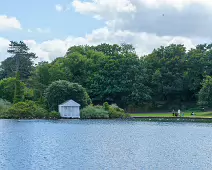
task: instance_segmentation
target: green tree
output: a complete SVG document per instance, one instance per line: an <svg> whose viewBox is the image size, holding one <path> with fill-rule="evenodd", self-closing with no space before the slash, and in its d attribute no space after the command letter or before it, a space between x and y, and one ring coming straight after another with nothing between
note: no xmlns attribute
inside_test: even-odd
<svg viewBox="0 0 212 170"><path fill-rule="evenodd" d="M211 107L212 105L212 77L208 76L207 76L204 81L203 81L201 90L199 91L198 100L198 104L202 106L206 106Z"/></svg>
<svg viewBox="0 0 212 170"><path fill-rule="evenodd" d="M118 55L121 51L121 47L117 44L109 45L111 44L108 44L104 43L99 45L90 47L96 51L104 53L106 56L114 56Z"/></svg>
<svg viewBox="0 0 212 170"><path fill-rule="evenodd" d="M64 60L63 58L59 58L55 60L54 60L50 66L49 69L50 80L49 78L50 83L58 80L70 80L69 75L67 75L71 73L67 73L66 68L64 66Z"/></svg>
<svg viewBox="0 0 212 170"><path fill-rule="evenodd" d="M34 90L34 100L41 100L43 99L43 95L44 91L48 86L50 83L50 75L49 71L50 65L48 62L41 62L37 64L36 68L32 73L31 77L28 79L28 83L30 87Z"/></svg>
<svg viewBox="0 0 212 170"><path fill-rule="evenodd" d="M210 75L212 75L212 51L211 44L207 45L208 44L199 44L201 45L197 45L195 49L192 49L188 51L186 60L187 76L187 82L189 89L191 93L190 96L193 96L193 99L197 100L196 99L198 93L201 88L201 84L205 76Z"/></svg>
<svg viewBox="0 0 212 170"><path fill-rule="evenodd" d="M16 78L5 78L7 79L0 80L0 98L4 99L11 102L12 103L14 98L16 82ZM26 87L26 85L22 82L20 82L20 92L22 93L20 93L22 100L24 97L24 90Z"/></svg>
<svg viewBox="0 0 212 170"><path fill-rule="evenodd" d="M92 99L95 104L102 104L106 101L112 103L116 103L122 107L127 107L128 104L133 104L137 103L141 104L146 101L149 101L151 97L150 94L151 90L145 85L146 80L146 75L143 63L138 57L132 45L128 44L117 45L117 44L112 45L108 44L101 44L97 46L76 46L69 48L69 49L61 65L66 74L68 80L80 84L87 89L88 92Z"/></svg>
<svg viewBox="0 0 212 170"><path fill-rule="evenodd" d="M79 105L80 103L82 108L90 104L91 102L91 101L85 89L80 85L76 83L71 83L67 81L63 80L58 80L60 81L56 81L49 85L45 92L45 96L47 101L49 105L50 110L58 110L58 105L66 101L71 99L79 103Z"/></svg>
<svg viewBox="0 0 212 170"><path fill-rule="evenodd" d="M36 57L37 56L33 53L29 52L29 48L28 47L24 42L20 41L21 42L11 41L9 45L9 47L7 51L10 55L11 53L11 57L8 58L1 63L1 70L2 68L1 74L2 78L15 77L17 72L19 71L21 80L25 80L30 76L31 72L33 69L33 61Z"/></svg>
<svg viewBox="0 0 212 170"><path fill-rule="evenodd" d="M178 45L172 44L166 47L162 47L154 50L150 55L146 56L144 60L149 77L148 83L149 82L148 86L152 89L153 93L152 97L153 101L153 103L162 103L162 102L169 105L170 106L173 104L178 105L179 108L185 100L186 102L188 95L187 96L188 88L185 80L185 72L187 71L185 66L186 52L186 48L182 45Z"/></svg>
<svg viewBox="0 0 212 170"><path fill-rule="evenodd" d="M75 83L78 83L84 87L89 90L89 87L92 82L92 77L94 74L98 74L99 69L100 65L100 61L106 56L103 53L94 51L95 50L90 49L82 50L83 47L78 48L81 50L77 51L76 52L77 47L75 47L75 52L73 49L72 52L67 53L66 57L63 60L63 64L67 79L68 80ZM88 48L87 46L84 48ZM86 52L86 53L84 52L85 50Z"/></svg>
<svg viewBox="0 0 212 170"><path fill-rule="evenodd" d="M151 98L150 94L150 90L145 84L145 78L146 74L142 63L138 57L132 50L125 50L121 51L122 47L120 47L120 51L111 56L105 56L100 59L98 66L98 71L92 75L92 84L90 82L89 93L93 101L101 104L105 101L118 104L119 107L126 108L130 104L138 104L140 105L147 101ZM110 47L113 48L113 46Z"/></svg>
<svg viewBox="0 0 212 170"><path fill-rule="evenodd" d="M21 88L20 74L18 71L16 74L15 85L15 89L13 103L17 103L22 101L23 100L23 96Z"/></svg>

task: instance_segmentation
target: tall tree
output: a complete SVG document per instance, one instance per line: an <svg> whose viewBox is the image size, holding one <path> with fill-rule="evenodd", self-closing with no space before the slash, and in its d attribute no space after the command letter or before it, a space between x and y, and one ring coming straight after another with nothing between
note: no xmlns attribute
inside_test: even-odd
<svg viewBox="0 0 212 170"><path fill-rule="evenodd" d="M30 75L33 68L33 60L37 58L35 54L29 51L30 50L27 45L23 42L22 41L18 42L14 41L11 41L9 45L7 52L12 55L11 56L2 62L0 68L1 66L2 71L1 72L2 78L15 77L17 72L20 72L20 76L21 80L26 80Z"/></svg>
<svg viewBox="0 0 212 170"><path fill-rule="evenodd" d="M201 45L197 45L196 48L189 50L187 54L186 62L187 74L188 86L194 98L196 99L198 93L201 88L201 84L205 76L209 75L210 77L212 74L212 47L209 43L209 45L205 44L199 44Z"/></svg>
<svg viewBox="0 0 212 170"><path fill-rule="evenodd" d="M68 52L67 52L62 64L59 65L65 73L67 77L67 80L80 84L87 89L88 92L92 99L95 104L101 104L106 101L113 103L117 103L121 107L126 108L130 104L134 105L135 104L141 105L143 102L151 100L150 89L145 85L146 79L146 74L144 70L143 63L138 57L133 46L129 44L125 44L119 45L101 44L97 46L76 46L69 48Z"/></svg>
<svg viewBox="0 0 212 170"><path fill-rule="evenodd" d="M187 94L187 86L185 82L185 79L184 74L186 70L185 66L186 48L182 45L178 45L172 44L168 46L156 49L149 55L145 57L145 62L149 77L149 82L148 86L153 90L153 102L156 103L164 103L169 104L170 107L172 103L178 106L176 107L180 107L182 103L186 100Z"/></svg>
<svg viewBox="0 0 212 170"><path fill-rule="evenodd" d="M50 65L48 62L40 62L36 65L36 69L32 72L32 74L28 80L28 82L29 86L33 89L34 93L34 100L42 100L43 98L43 94L45 89L46 89L50 82L50 75L49 71Z"/></svg>

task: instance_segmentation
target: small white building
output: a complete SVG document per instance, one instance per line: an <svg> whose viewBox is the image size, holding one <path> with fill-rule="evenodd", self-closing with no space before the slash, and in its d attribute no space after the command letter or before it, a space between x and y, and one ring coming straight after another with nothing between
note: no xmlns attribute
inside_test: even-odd
<svg viewBox="0 0 212 170"><path fill-rule="evenodd" d="M80 118L80 104L79 104L72 100L69 100L59 105L59 112L61 117L64 118Z"/></svg>

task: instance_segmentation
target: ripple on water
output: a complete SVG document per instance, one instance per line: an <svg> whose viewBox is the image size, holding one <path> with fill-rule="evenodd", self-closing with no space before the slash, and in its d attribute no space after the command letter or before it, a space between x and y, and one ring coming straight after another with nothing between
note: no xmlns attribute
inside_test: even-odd
<svg viewBox="0 0 212 170"><path fill-rule="evenodd" d="M58 120L60 121L26 120L17 121L13 120L0 120L0 169L44 169L48 170L61 169L146 169L183 169L187 170L192 169L212 169L212 165L211 161L212 155L212 135L211 130L212 124L203 123L163 122L120 121L110 120Z"/></svg>

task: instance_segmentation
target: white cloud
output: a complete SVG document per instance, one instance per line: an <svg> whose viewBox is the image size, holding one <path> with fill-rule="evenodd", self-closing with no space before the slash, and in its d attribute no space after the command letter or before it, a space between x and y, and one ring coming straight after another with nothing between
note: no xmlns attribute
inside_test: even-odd
<svg viewBox="0 0 212 170"><path fill-rule="evenodd" d="M103 43L107 43L111 44L115 43L119 44L124 42L128 43L132 43L135 47L139 55L149 54L154 48L158 48L162 45L168 45L172 43L183 43L186 47L190 48L194 47L195 43L195 39L190 39L185 37L159 36L155 34L151 34L144 32L137 33L129 31L122 31L120 30L115 32L111 32L107 27L95 30L90 34L88 34L83 37L69 37L65 39L56 39L45 41L41 43L37 43L36 41L32 40L25 40L24 42L28 45L32 52L35 52L39 58L37 61L51 61L58 57L64 56L68 48L74 45L97 45ZM9 41L5 39L0 39L0 61L4 59L4 56L1 54L6 54L6 51Z"/></svg>
<svg viewBox="0 0 212 170"><path fill-rule="evenodd" d="M57 4L55 6L56 11L61 12L67 11L70 10L70 4L65 5Z"/></svg>
<svg viewBox="0 0 212 170"><path fill-rule="evenodd" d="M9 17L5 15L0 15L0 31L3 31L13 29L21 29L21 25L19 21L14 17Z"/></svg>
<svg viewBox="0 0 212 170"><path fill-rule="evenodd" d="M207 0L139 0L139 2L145 5L150 8L159 8L164 6L168 6L173 7L179 10L181 10L192 4L196 4L201 5L208 7L212 7L212 2Z"/></svg>
<svg viewBox="0 0 212 170"><path fill-rule="evenodd" d="M72 3L72 4L76 11L81 13L84 14L100 14L100 17L103 13L109 15L115 13L115 12L124 13L128 13L135 12L136 10L136 6L129 0L116 0L115 4L114 1L115 0L94 0L91 2L86 2L78 0L74 0Z"/></svg>
<svg viewBox="0 0 212 170"><path fill-rule="evenodd" d="M56 11L60 12L63 11L64 8L63 7L61 4L56 4L55 7Z"/></svg>
<svg viewBox="0 0 212 170"><path fill-rule="evenodd" d="M114 30L129 30L133 32L141 32L156 33L157 35L164 36L168 35L171 36L182 36L191 37L195 36L206 37L212 37L212 33L210 28L212 27L212 1L206 0L117 0L115 4L113 0L95 0L89 1L79 0L75 0L71 3L75 9L75 11L86 15L90 15L97 19L102 19L106 21L107 26Z"/></svg>

